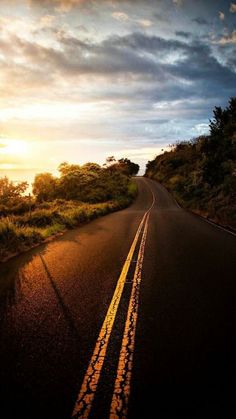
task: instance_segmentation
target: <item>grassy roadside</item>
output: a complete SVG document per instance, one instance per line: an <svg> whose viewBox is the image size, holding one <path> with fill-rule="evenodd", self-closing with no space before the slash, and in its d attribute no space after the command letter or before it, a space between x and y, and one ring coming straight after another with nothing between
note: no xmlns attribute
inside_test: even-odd
<svg viewBox="0 0 236 419"><path fill-rule="evenodd" d="M207 197L202 197L201 201L196 199L184 200L176 191L170 190L179 204L185 209L211 221L217 224L227 228L231 230L236 231L236 219L235 204L234 206L228 196L224 196L221 190L215 190L209 193Z"/></svg>
<svg viewBox="0 0 236 419"><path fill-rule="evenodd" d="M52 202L46 202L41 204L33 211L31 215L26 214L1 218L0 223L0 263L17 254L25 251L43 242L47 239L65 231L79 226L96 218L125 208L131 204L137 195L137 185L132 179L128 185L127 194L116 199L102 203L90 204L82 202L61 200L56 200Z"/></svg>
<svg viewBox="0 0 236 419"><path fill-rule="evenodd" d="M232 206L230 200L227 200L220 190L214 190L208 193L207 197L204 197L200 200L195 197L191 199L184 199L182 195L177 191L173 187L171 183L167 181L161 181L152 176L152 179L162 184L171 194L176 200L180 206L186 210L198 215L211 221L232 231L236 232L236 227L235 206Z"/></svg>

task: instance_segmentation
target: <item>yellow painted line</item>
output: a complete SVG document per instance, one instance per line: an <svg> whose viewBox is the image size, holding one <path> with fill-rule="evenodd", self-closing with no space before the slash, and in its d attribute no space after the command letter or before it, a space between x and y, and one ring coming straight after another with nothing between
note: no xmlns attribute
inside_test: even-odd
<svg viewBox="0 0 236 419"><path fill-rule="evenodd" d="M140 246L136 268L135 270L133 283L126 321L120 353L119 360L111 405L110 412L110 419L126 419L128 412L128 403L129 399L133 362L133 358L135 343L135 335L138 316L139 298L143 262L144 258L144 253L147 234L149 217L149 213L148 215L145 224L142 238Z"/></svg>
<svg viewBox="0 0 236 419"><path fill-rule="evenodd" d="M123 290L126 278L135 249L137 243L141 232L142 227L148 213L145 213L141 221L132 244L127 258L124 264L111 302L97 340L96 345L83 381L73 412L72 417L80 417L87 418L90 412L100 376L109 340L121 297Z"/></svg>
<svg viewBox="0 0 236 419"><path fill-rule="evenodd" d="M135 249L141 233L142 229L147 217L154 205L155 201L155 197L149 185L147 185L152 194L153 200L151 207L146 211L140 223L126 260L123 266L119 279L104 321L99 334L98 338L96 342L94 351L85 374L81 388L72 414L72 418L88 418L90 413L100 377L107 349L113 326L119 305L129 269Z"/></svg>

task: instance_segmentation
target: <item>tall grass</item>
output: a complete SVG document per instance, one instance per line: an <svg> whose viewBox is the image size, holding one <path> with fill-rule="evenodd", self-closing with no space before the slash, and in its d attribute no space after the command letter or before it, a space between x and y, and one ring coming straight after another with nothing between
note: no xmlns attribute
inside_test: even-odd
<svg viewBox="0 0 236 419"><path fill-rule="evenodd" d="M23 250L27 247L30 247L35 244L42 242L43 236L40 231L34 228L26 226L20 226L9 219L11 218L5 218L0 221L0 260L2 260L7 254L12 253L18 252L19 250Z"/></svg>
<svg viewBox="0 0 236 419"><path fill-rule="evenodd" d="M126 207L132 202L137 193L137 185L131 180L126 196L119 197L117 200L109 201L104 203L90 204L80 202L59 200L49 203L42 204L30 214L16 215L1 218L0 223L0 262L14 254L25 250L36 244L40 243L47 238L58 233L78 226L99 217Z"/></svg>

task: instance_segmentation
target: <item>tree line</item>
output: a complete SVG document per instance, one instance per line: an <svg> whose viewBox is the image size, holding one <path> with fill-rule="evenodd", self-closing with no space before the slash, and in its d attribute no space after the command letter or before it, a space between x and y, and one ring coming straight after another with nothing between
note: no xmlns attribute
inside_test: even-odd
<svg viewBox="0 0 236 419"><path fill-rule="evenodd" d="M103 202L114 199L120 196L126 195L128 184L131 177L137 174L140 166L125 158L117 160L112 156L106 159L106 163L102 166L96 163L87 163L83 165L74 164L70 164L66 162L61 163L58 169L60 176L55 176L48 172L37 174L32 185L32 190L34 197L35 203L48 202L58 199L71 200L93 203ZM28 199L26 192L29 186L27 182L14 183L6 177L0 178L0 215L5 215L8 211L16 213L23 213L28 207Z"/></svg>
<svg viewBox="0 0 236 419"><path fill-rule="evenodd" d="M89 163L82 165L63 163L59 166L59 176L54 176L50 173L36 174L33 184L33 196L26 194L28 186L27 181L16 184L5 177L0 180L0 261L5 260L20 251L25 250L42 242L47 238L58 233L90 221L98 217L124 208L131 204L137 194L137 186L131 177L138 173L139 167L128 159L121 159L116 161L113 156L107 159L106 163L102 166L95 163Z"/></svg>

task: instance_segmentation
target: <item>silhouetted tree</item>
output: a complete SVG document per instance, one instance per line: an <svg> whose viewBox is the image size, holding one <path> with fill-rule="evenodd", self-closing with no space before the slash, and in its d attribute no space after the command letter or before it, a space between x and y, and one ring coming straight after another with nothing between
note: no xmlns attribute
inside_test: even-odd
<svg viewBox="0 0 236 419"><path fill-rule="evenodd" d="M131 161L127 158L122 158L118 160L118 161L122 168L123 166L124 173L130 176L136 176L139 171L139 165Z"/></svg>
<svg viewBox="0 0 236 419"><path fill-rule="evenodd" d="M38 201L40 202L47 201L52 201L57 195L57 187L58 183L56 178L50 173L42 173L36 175L33 184L33 193Z"/></svg>
<svg viewBox="0 0 236 419"><path fill-rule="evenodd" d="M2 203L2 204L6 203L10 200L18 198L24 194L28 187L29 186L27 182L21 182L15 183L11 181L6 177L2 177L4 178L0 178L0 203Z"/></svg>

